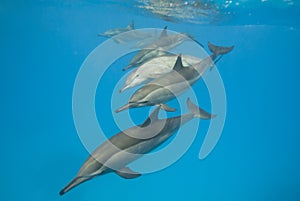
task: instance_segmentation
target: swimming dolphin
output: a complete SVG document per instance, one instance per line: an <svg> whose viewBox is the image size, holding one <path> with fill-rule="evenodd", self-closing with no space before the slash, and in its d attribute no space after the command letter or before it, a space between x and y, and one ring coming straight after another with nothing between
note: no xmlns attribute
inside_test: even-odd
<svg viewBox="0 0 300 201"><path fill-rule="evenodd" d="M208 43L208 47L213 54L205 58L200 62L192 66L187 68L183 67L181 56L179 55L175 64L172 72L168 73L163 76L153 80L135 92L131 97L128 103L116 110L117 113L126 109L146 106L161 105L162 109L169 111L175 111L176 109L168 107L165 103L173 99L185 91L197 81L202 76L206 69L214 64L214 60L220 55L223 55L229 52L233 49L233 46L229 47L221 47Z"/></svg>
<svg viewBox="0 0 300 201"><path fill-rule="evenodd" d="M135 69L129 74L125 82L125 86L119 91L122 92L129 88L134 87L146 82L151 79L157 78L167 73L171 72L173 68L177 58L177 55L171 55L169 56L162 56L154 58ZM193 65L200 62L202 59L188 55L182 55L182 62L184 67L187 67Z"/></svg>
<svg viewBox="0 0 300 201"><path fill-rule="evenodd" d="M118 28L110 29L101 34L98 34L98 36L108 37L112 37L121 33L129 31L134 29L134 21L132 20L130 24L126 27L122 28Z"/></svg>
<svg viewBox="0 0 300 201"><path fill-rule="evenodd" d="M147 32L142 30L136 29L132 30L130 30L123 33L117 35L113 37L113 40L117 43L126 44L135 43L134 48L141 48L142 46L145 47L145 46L150 44L155 40L157 39L158 35L156 32Z"/></svg>
<svg viewBox="0 0 300 201"><path fill-rule="evenodd" d="M160 35L158 39L157 39L149 45L143 49L141 50L133 57L128 65L122 69L123 71L135 66L140 65L145 62L149 60L158 56L163 56L161 55L169 54L160 47L158 47L154 44L156 44L163 38L167 36L167 26L165 26Z"/></svg>
<svg viewBox="0 0 300 201"><path fill-rule="evenodd" d="M98 147L88 158L84 163L75 178L65 187L60 192L61 196L76 186L97 176L112 172L114 172L120 176L127 179L135 178L141 176L141 174L132 170L126 166L143 155L151 151L171 137L182 125L194 118L209 119L216 117L193 104L188 98L187 103L190 113L180 116L163 119L158 119L158 114L161 107L157 107L146 120L143 124L136 126L130 128L115 135Z"/></svg>
<svg viewBox="0 0 300 201"><path fill-rule="evenodd" d="M127 66L123 68L123 70L127 70L127 69L141 65L146 62L153 58L160 56L169 55L171 55L168 51L176 47L186 41L188 40L195 41L186 35L188 34L182 34L178 33L170 35L167 34L167 27L166 25L161 33L160 37L152 43L143 49L141 50L135 55Z"/></svg>

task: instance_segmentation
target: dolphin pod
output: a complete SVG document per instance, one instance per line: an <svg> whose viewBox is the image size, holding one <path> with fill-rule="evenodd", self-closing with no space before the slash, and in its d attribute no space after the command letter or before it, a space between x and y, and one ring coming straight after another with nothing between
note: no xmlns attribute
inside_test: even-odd
<svg viewBox="0 0 300 201"><path fill-rule="evenodd" d="M116 110L117 113L129 108L143 107L146 106L161 105L163 110L170 111L175 111L175 109L168 106L165 103L173 99L177 96L181 94L185 91L198 80L199 80L207 68L214 65L214 61L219 55L223 55L229 52L233 49L233 46L229 47L224 47L216 46L208 42L208 47L213 54L205 58L199 62L189 67L184 67L182 61L181 56L179 55L174 66L172 71L150 82L135 92L131 97L128 103L121 107Z"/></svg>
<svg viewBox="0 0 300 201"><path fill-rule="evenodd" d="M187 99L187 105L190 113L174 117L159 119L158 116L160 109L172 112L177 110L165 104L187 90L202 77L203 73L210 67L214 66L220 59L225 54L229 53L235 46L225 47L218 46L208 43L208 47L212 54L202 59L182 54L177 55L169 52L168 51L189 40L199 43L185 34L178 34L168 35L166 26L157 38L150 35L150 42L140 43L140 45L148 44L134 56L129 63L123 70L135 67L138 67L131 72L126 81L125 86L119 91L121 92L131 87L148 82L134 93L126 104L116 110L117 113L127 109L148 106L157 106L147 119L141 124L119 132L103 143L92 153L88 157L79 170L75 178L68 183L58 194L63 195L75 187L98 176L110 173L115 173L121 177L127 179L133 179L141 176L141 173L131 170L128 165L153 150L167 140L177 132L180 127L194 118L211 119L216 116L205 111ZM129 40L149 37L135 29L133 21L126 27L122 28L111 29L98 36L113 37L114 41L120 44Z"/></svg>
<svg viewBox="0 0 300 201"><path fill-rule="evenodd" d="M190 113L170 118L162 119L158 118L160 107L157 107L145 121L143 124L129 128L129 129L122 131L112 137L97 148L88 158L83 164L75 178L59 192L61 196L78 185L97 176L113 172L126 179L138 178L141 174L130 169L127 165L141 157L144 154L149 152L167 140L183 125L194 118L209 119L214 118L215 116L198 107L188 99L187 103Z"/></svg>

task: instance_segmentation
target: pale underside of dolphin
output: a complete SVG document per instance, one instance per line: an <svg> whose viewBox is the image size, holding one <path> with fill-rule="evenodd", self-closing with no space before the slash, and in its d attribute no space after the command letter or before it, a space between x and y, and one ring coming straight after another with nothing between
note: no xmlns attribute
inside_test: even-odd
<svg viewBox="0 0 300 201"><path fill-rule="evenodd" d="M114 172L120 176L127 179L135 178L141 176L141 174L130 169L127 165L155 148L164 142L174 134L184 124L194 118L210 119L215 117L194 104L188 99L187 104L191 113L175 117L164 119L158 119L158 115L160 107L156 108L143 124L130 128L115 135L101 145L89 156L80 169L76 177L65 187L60 192L61 196L76 186L97 176L112 172Z"/></svg>
<svg viewBox="0 0 300 201"><path fill-rule="evenodd" d="M167 73L171 72L174 66L177 59L177 55L171 55L167 56L163 56L155 58L154 58L135 69L129 74L127 78L124 87L119 91L122 92L129 88L137 86L145 83L151 79L159 78ZM181 55L182 61L182 63L184 67L188 67L195 64L200 62L202 59L188 55Z"/></svg>
<svg viewBox="0 0 300 201"><path fill-rule="evenodd" d="M214 65L214 61L219 55L223 55L229 52L233 49L233 46L229 47L221 47L208 43L208 48L214 53L193 66L187 67L183 67L181 56L179 55L174 66L172 71L152 81L145 85L134 93L129 100L129 102L115 111L117 113L126 109L131 108L142 107L147 106L160 105L164 110L169 111L175 111L176 109L168 107L165 103L171 100L180 95L192 86L195 82L201 78L206 69Z"/></svg>

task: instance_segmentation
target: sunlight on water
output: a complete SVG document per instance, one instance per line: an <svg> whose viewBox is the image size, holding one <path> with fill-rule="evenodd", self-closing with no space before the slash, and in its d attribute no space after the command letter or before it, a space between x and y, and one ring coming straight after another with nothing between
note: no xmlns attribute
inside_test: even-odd
<svg viewBox="0 0 300 201"><path fill-rule="evenodd" d="M222 24L238 17L242 17L248 21L248 24L276 24L280 22L279 18L286 18L291 15L297 15L299 8L299 3L292 0L266 0L254 1L242 0L238 1L230 0L221 1L209 0L185 0L187 1L179 0L136 0L133 6L140 11L167 21L176 22L184 22L196 24ZM257 15L260 15L271 9L277 9L278 14L267 17L259 22L257 22ZM294 23L297 23L296 19Z"/></svg>
<svg viewBox="0 0 300 201"><path fill-rule="evenodd" d="M219 13L217 5L210 1L205 2L201 1L183 1L179 0L175 1L174 0L170 1L160 0L162 1L152 0L137 0L138 4L135 6L138 8L144 9L156 16L165 20L174 22L182 20L185 21L198 24L207 21L214 21L218 17Z"/></svg>

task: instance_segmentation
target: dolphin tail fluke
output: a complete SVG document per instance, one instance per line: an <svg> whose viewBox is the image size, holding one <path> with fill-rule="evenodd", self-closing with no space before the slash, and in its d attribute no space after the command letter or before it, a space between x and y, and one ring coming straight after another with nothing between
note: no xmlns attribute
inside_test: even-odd
<svg viewBox="0 0 300 201"><path fill-rule="evenodd" d="M61 196L65 194L65 193L69 191L78 185L90 179L89 177L77 177L75 178L66 186L62 189L59 193Z"/></svg>
<svg viewBox="0 0 300 201"><path fill-rule="evenodd" d="M127 104L125 104L125 105L121 107L114 111L117 113L118 113L131 107L131 104L129 103Z"/></svg>
<svg viewBox="0 0 300 201"><path fill-rule="evenodd" d="M222 55L226 54L233 50L234 46L226 47L219 46L213 45L213 44L209 42L208 45L208 47L210 50L215 56Z"/></svg>
<svg viewBox="0 0 300 201"><path fill-rule="evenodd" d="M189 98L188 97L187 102L188 108L193 115L194 113L194 117L200 118L203 119L211 119L215 117L217 115L211 114L209 113L204 110L193 103L191 102Z"/></svg>

